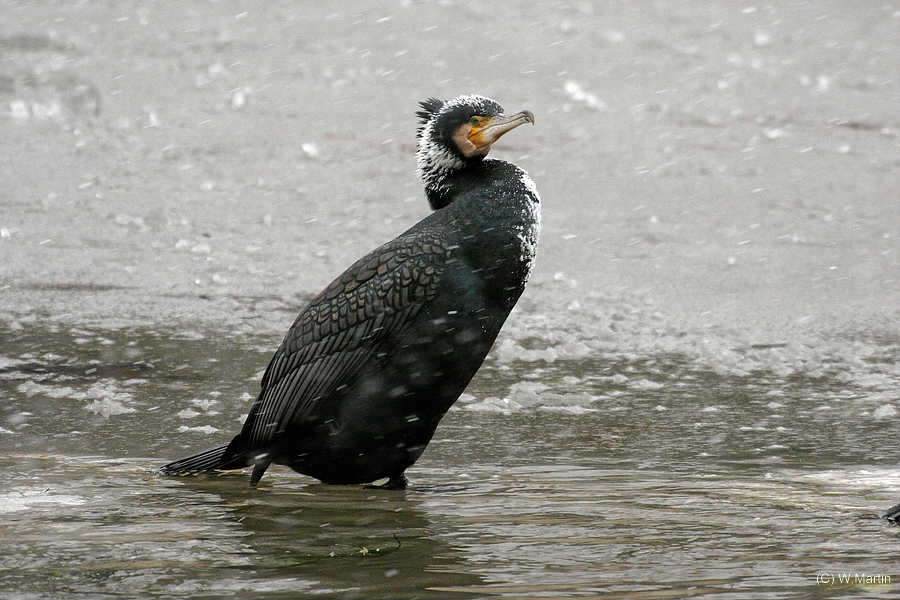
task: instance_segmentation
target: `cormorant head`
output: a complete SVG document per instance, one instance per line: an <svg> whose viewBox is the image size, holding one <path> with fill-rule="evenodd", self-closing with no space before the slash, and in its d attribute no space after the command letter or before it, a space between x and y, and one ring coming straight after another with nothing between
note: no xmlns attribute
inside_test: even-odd
<svg viewBox="0 0 900 600"><path fill-rule="evenodd" d="M420 104L422 110L416 113L421 122L418 132L418 172L424 183L430 199L433 191L437 191L445 177L451 172L481 161L488 153L493 143L507 132L527 122L534 123L534 116L529 110L506 116L498 103L488 98L474 95L465 95L446 102L432 98Z"/></svg>

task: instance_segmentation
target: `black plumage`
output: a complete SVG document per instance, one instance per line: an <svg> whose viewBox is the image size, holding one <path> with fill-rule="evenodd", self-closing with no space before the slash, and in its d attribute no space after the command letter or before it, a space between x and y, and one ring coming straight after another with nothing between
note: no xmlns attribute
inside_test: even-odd
<svg viewBox="0 0 900 600"><path fill-rule="evenodd" d="M525 172L509 162L485 158L493 142L506 132L534 118L528 110L506 117L498 103L480 96L463 96L447 102L431 99L421 104L417 168L434 212L402 234L359 259L312 300L295 320L264 374L259 395L241 431L230 443L164 466L162 472L172 474L254 467L250 485L255 485L271 463L282 464L330 484L365 483L388 477L388 487L404 487L404 472L420 457L444 414L459 397L485 359L502 326L525 287L533 263L540 221L539 196Z"/></svg>
<svg viewBox="0 0 900 600"><path fill-rule="evenodd" d="M881 518L885 519L891 522L896 524L900 524L900 504L897 504L890 508L881 515Z"/></svg>

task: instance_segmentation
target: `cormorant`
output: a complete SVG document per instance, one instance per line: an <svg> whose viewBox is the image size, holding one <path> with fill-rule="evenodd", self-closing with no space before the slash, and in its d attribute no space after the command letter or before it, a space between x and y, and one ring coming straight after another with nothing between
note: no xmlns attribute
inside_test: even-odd
<svg viewBox="0 0 900 600"><path fill-rule="evenodd" d="M535 122L530 110L506 116L498 103L482 96L465 95L446 102L433 99L420 103L417 160L426 195L434 212L402 234L362 257L309 302L293 323L262 377L261 390L240 432L231 442L161 467L163 474L179 474L253 467L250 485L255 486L271 463L281 464L330 484L358 484L387 478L386 488L405 488L407 481L403 473L421 456L442 418L478 371L507 317L521 295L532 270L540 223L540 197L525 171L506 161L486 158L493 142L520 124Z"/></svg>

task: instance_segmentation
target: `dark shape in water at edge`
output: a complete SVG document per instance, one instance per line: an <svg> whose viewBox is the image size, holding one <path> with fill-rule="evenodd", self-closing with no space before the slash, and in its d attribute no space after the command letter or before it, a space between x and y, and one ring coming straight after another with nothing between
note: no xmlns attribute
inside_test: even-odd
<svg viewBox="0 0 900 600"><path fill-rule="evenodd" d="M884 512L880 517L891 522L896 524L900 524L900 502Z"/></svg>
<svg viewBox="0 0 900 600"><path fill-rule="evenodd" d="M477 372L525 286L532 268L540 223L540 206L537 191L525 172L509 162L486 158L493 142L515 127L535 120L528 110L507 116L495 101L479 96L462 96L447 102L431 99L421 104L417 157L418 169L433 213L393 240L365 255L311 300L292 325L263 376L260 393L238 435L229 443L161 467L164 474L180 474L254 467L250 484L255 486L271 463L282 464L329 484L369 483L387 477L386 487L405 488L405 471L421 456L440 421Z"/></svg>

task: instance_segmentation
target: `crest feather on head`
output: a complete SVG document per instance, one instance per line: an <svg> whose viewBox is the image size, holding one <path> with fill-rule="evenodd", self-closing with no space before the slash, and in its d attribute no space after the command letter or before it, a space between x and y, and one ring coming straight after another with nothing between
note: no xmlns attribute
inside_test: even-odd
<svg viewBox="0 0 900 600"><path fill-rule="evenodd" d="M420 119L420 124L417 133L421 134L421 133L425 126L441 109L446 102L434 98L430 98L425 101L419 103L422 110L416 112L416 116Z"/></svg>

